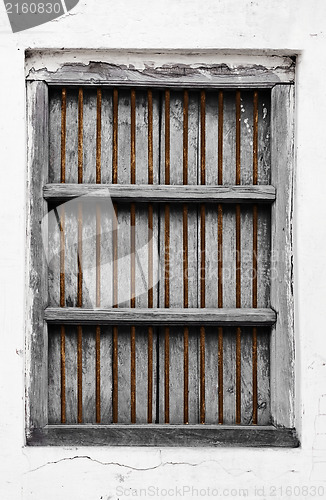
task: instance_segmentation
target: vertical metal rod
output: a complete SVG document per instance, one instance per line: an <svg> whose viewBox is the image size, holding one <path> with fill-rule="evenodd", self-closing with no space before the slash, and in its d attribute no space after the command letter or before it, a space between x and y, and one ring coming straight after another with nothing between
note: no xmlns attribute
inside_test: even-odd
<svg viewBox="0 0 326 500"><path fill-rule="evenodd" d="M205 91L201 91L200 102L200 158L201 180L201 185L205 185L206 181L205 163L206 159L206 131L205 127L206 123L206 96ZM205 308L205 226L205 204L201 204L200 209L200 246L201 252L200 275L200 307ZM200 423L205 424L205 329L203 325L200 328Z"/></svg>
<svg viewBox="0 0 326 500"><path fill-rule="evenodd" d="M113 325L113 333L112 340L113 344L112 363L112 423L118 423L118 327ZM114 308L118 306L118 227L117 223L118 219L118 207L115 202L112 207L114 208L112 233L113 237L112 245L113 247L113 306ZM112 165L112 183L116 184L118 180L118 89L113 89L113 132Z"/></svg>
<svg viewBox="0 0 326 500"><path fill-rule="evenodd" d="M188 308L188 205L184 203L183 208L183 284L184 308ZM186 325L184 328L184 423L189 424L189 329ZM183 114L183 184L188 185L188 118L189 98L188 91L184 91Z"/></svg>
<svg viewBox="0 0 326 500"><path fill-rule="evenodd" d="M77 419L78 423L82 423L83 418L82 415L82 342L82 326L78 324L77 329ZM83 89L79 87L78 98L78 183L83 183ZM78 207L78 243L77 247L78 256L77 254L78 265L77 288L77 307L82 307L82 284L83 280L82 261L82 206L79 202Z"/></svg>
<svg viewBox="0 0 326 500"><path fill-rule="evenodd" d="M101 214L100 207L97 203L96 210L96 307L100 307L101 301L101 256L100 252L101 248ZM97 88L97 115L96 138L96 183L101 184L101 117L102 95L101 89ZM96 423L101 423L101 413L100 374L100 338L101 330L99 324L96 327L96 338L95 342L96 356L96 366L95 370L96 386Z"/></svg>
<svg viewBox="0 0 326 500"><path fill-rule="evenodd" d="M132 325L130 329L131 365L131 423L136 423L136 351L135 344L136 340L135 338L136 334L135 327ZM135 90L131 90L131 165L130 163L131 170L131 174L130 178L131 184L135 184L136 180L136 97ZM131 203L131 216L130 223L131 235L130 262L131 270L130 268L131 276L131 297L130 304L131 308L135 308L135 231L135 203Z"/></svg>
<svg viewBox="0 0 326 500"><path fill-rule="evenodd" d="M170 261L169 257L170 247L170 208L168 203L165 206L165 307L168 308L170 304L169 295L169 285ZM166 185L170 184L170 91L166 89L165 94L165 183ZM169 423L169 327L165 327L165 356L164 371L165 375L164 380L164 391L165 413L165 423Z"/></svg>
<svg viewBox="0 0 326 500"><path fill-rule="evenodd" d="M257 309L257 263L258 241L258 208L257 204L254 204L253 209L253 267L252 290L252 307ZM252 334L252 354L253 364L252 368L253 394L253 419L252 421L254 425L258 425L258 392L257 369L257 328L254 326ZM255 90L253 98L253 175L253 183L255 186L258 182L258 92Z"/></svg>
<svg viewBox="0 0 326 500"><path fill-rule="evenodd" d="M240 206L238 203L236 206L236 307L241 308L241 211ZM241 331L240 327L237 327L236 332L236 424L241 424ZM240 151L241 145L241 98L240 91L236 91L236 96L236 185L240 185L241 179L240 173L241 163Z"/></svg>
<svg viewBox="0 0 326 500"><path fill-rule="evenodd" d="M60 307L65 307L65 213L64 208L62 208L60 226ZM60 355L61 387L61 423L66 423L66 386L65 363L65 326L61 324ZM65 183L66 148L66 89L63 87L61 98L61 183Z"/></svg>
<svg viewBox="0 0 326 500"><path fill-rule="evenodd" d="M148 206L148 240L149 244L148 249L148 308L153 308L153 206L150 202ZM153 388L153 329L150 325L148 328L148 397L147 420L148 423L152 423ZM148 89L148 167L148 184L153 184L153 114L152 91Z"/></svg>
<svg viewBox="0 0 326 500"><path fill-rule="evenodd" d="M218 203L218 307L223 308L223 214L222 205ZM223 395L224 391L223 386L223 328L218 326L218 423L223 424L224 415L223 410ZM218 97L218 185L223 185L223 98L224 100L223 91L220 91Z"/></svg>

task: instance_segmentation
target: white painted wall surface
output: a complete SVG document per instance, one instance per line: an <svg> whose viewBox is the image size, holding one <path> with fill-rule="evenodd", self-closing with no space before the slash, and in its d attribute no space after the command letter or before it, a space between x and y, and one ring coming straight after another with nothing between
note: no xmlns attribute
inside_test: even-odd
<svg viewBox="0 0 326 500"><path fill-rule="evenodd" d="M211 498L218 488L219 498L242 498L248 489L247 498L322 498L322 486L326 497L326 311L325 303L326 262L326 206L325 197L326 175L326 86L326 2L322 0L163 0L159 2L154 0L81 0L76 8L63 18L25 32L12 34L3 3L0 4L0 59L1 63L0 116L0 164L1 172L0 195L1 217L0 272L0 499L5 500L104 500L122 498ZM119 48L183 48L249 51L253 49L284 53L299 52L297 71L297 127L296 131L297 161L295 185L295 313L297 396L297 424L302 444L301 448L292 450L216 449L24 448L24 345L26 150L24 52L25 48L58 48L62 47L100 49Z"/></svg>

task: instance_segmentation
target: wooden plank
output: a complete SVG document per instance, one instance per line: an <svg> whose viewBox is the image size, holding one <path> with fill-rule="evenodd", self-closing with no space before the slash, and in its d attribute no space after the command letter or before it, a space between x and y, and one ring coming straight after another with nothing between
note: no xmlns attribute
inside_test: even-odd
<svg viewBox="0 0 326 500"><path fill-rule="evenodd" d="M52 88L49 93L49 182L60 182L61 162L60 154L61 148L61 88Z"/></svg>
<svg viewBox="0 0 326 500"><path fill-rule="evenodd" d="M289 426L294 426L294 324L293 301L293 245L292 234L293 212L293 180L294 158L294 88L285 86L277 86L272 91L271 131L272 135L271 143L272 175L272 182L277 188L278 192L276 200L272 208L272 238L271 305L278 315L277 322L271 332L271 383L272 421L278 425Z"/></svg>
<svg viewBox="0 0 326 500"><path fill-rule="evenodd" d="M61 421L61 388L60 365L60 351L61 329L60 325L54 325L49 328L48 347L48 424L59 424Z"/></svg>
<svg viewBox="0 0 326 500"><path fill-rule="evenodd" d="M221 446L242 447L271 447L294 448L299 446L299 441L294 430L286 428L276 428L272 426L236 426L194 425L181 426L175 425L157 425L127 425L107 426L89 425L69 426L65 425L55 426L48 426L43 429L35 429L31 434L28 440L28 445L39 446L47 445L60 446L132 446L189 447L217 447Z"/></svg>
<svg viewBox="0 0 326 500"><path fill-rule="evenodd" d="M271 266L274 264L271 261L271 212L270 208L259 206L257 209L258 218L257 223L257 307L271 307Z"/></svg>
<svg viewBox="0 0 326 500"><path fill-rule="evenodd" d="M158 285L156 280L157 274L154 267L157 260L158 223L158 213L152 205L152 212L151 231L149 231L149 210L147 205L136 205L135 212L135 308L157 307L157 289ZM149 153L148 120L149 116L148 103L148 93L142 89L137 89L135 96L135 175L137 184L145 184L149 182L157 183L159 174L159 101L157 92L152 93L151 105L152 121L150 144L150 160ZM149 413L155 422L156 412L156 331L150 327L144 326L136 327L135 336L135 404L136 412L135 419L136 423L147 423ZM149 280L149 254L150 240L153 236L153 254L151 268L154 284L151 301L148 294ZM151 374L148 373L149 368L148 361L149 352L148 343L149 327L152 331L152 341L151 345L152 353L152 360ZM151 396L148 400L149 379L151 375Z"/></svg>
<svg viewBox="0 0 326 500"><path fill-rule="evenodd" d="M101 423L106 424L112 423L112 327L104 326L101 327L100 348L100 365L101 369L100 386L101 412Z"/></svg>
<svg viewBox="0 0 326 500"><path fill-rule="evenodd" d="M77 423L77 384L77 330L75 326L65 326L65 349L66 383L66 420L67 424Z"/></svg>
<svg viewBox="0 0 326 500"><path fill-rule="evenodd" d="M49 155L48 148L49 144L48 135L48 89L46 84L42 82L29 82L27 86L28 164L27 189L28 196L27 211L27 267L29 274L27 281L28 291L26 305L26 372L28 376L26 382L27 409L26 416L26 431L27 437L31 428L44 426L48 419L48 344L47 329L43 319L43 312L48 300L47 272L45 258L47 248L43 249L41 230L40 224L46 212L46 205L42 199L42 186L48 179L48 169Z"/></svg>
<svg viewBox="0 0 326 500"><path fill-rule="evenodd" d="M229 207L222 207L223 212L222 247L223 262L222 267L222 284L223 308L234 308L236 304L236 225L235 209L233 205ZM222 135L219 139L219 146L222 152L222 158L218 164L220 183L222 179L224 185L234 185L236 182L235 168L236 164L236 117L235 92L223 92L223 125L223 131ZM223 424L235 424L236 406L236 334L234 329L227 329L223 328L223 347L221 351L223 355L223 395L219 397L223 398Z"/></svg>
<svg viewBox="0 0 326 500"><path fill-rule="evenodd" d="M169 64L153 67L145 65L141 68L137 68L132 65L117 65L104 62L91 62L87 65L79 63L67 63L62 65L54 71L50 71L46 68L36 69L32 67L26 79L33 80L41 79L51 84L80 85L95 85L99 84L125 86L156 87L207 88L250 88L265 87L269 88L279 83L294 83L294 62L289 58L284 58L280 65L267 67L260 64L235 64L229 65L225 63L219 64L199 64L193 65L182 63L183 65Z"/></svg>
<svg viewBox="0 0 326 500"><path fill-rule="evenodd" d="M235 424L236 418L236 330L233 328L223 328L223 380L224 384L223 399L223 423L226 425L230 425Z"/></svg>
<svg viewBox="0 0 326 500"><path fill-rule="evenodd" d="M83 326L82 337L82 409L83 423L96 423L96 388L95 390L96 382L95 357L95 326Z"/></svg>
<svg viewBox="0 0 326 500"><path fill-rule="evenodd" d="M252 362L252 328L248 328L242 327L241 332L241 424L246 425L252 424L253 408L253 399L252 376L253 365ZM264 393L264 397L266 398Z"/></svg>
<svg viewBox="0 0 326 500"><path fill-rule="evenodd" d="M65 169L66 173L65 178L66 183L77 183L78 177L78 89L68 89L66 97L66 123L69 124L66 130L66 162ZM58 155L60 154L60 150L58 150Z"/></svg>
<svg viewBox="0 0 326 500"><path fill-rule="evenodd" d="M257 410L257 417L258 425L271 425L271 408L270 385L270 366L271 362L270 355L270 328L257 328L257 384L258 392L257 397L258 401Z"/></svg>
<svg viewBox="0 0 326 500"><path fill-rule="evenodd" d="M271 92L267 90L259 90L258 95L258 184L264 184L266 185L271 184Z"/></svg>
<svg viewBox="0 0 326 500"><path fill-rule="evenodd" d="M205 329L205 424L218 424L218 342L217 327L210 327Z"/></svg>
<svg viewBox="0 0 326 500"><path fill-rule="evenodd" d="M272 186L262 185L252 186L199 186L189 185L185 186L147 185L142 184L137 186L124 183L126 185L66 184L48 184L44 186L43 195L46 200L67 200L82 196L91 196L103 198L111 197L113 199L126 202L130 201L141 202L172 202L176 203L195 202L250 203L254 202L271 203L276 199L275 188Z"/></svg>
<svg viewBox="0 0 326 500"><path fill-rule="evenodd" d="M256 184L253 173L253 151L254 147L253 134L253 92L249 91L241 91L240 112L241 161L240 181L242 185L247 185ZM252 206L241 206L240 227L241 225L241 269L240 273L241 287L241 307L253 307L252 300L253 248L253 241ZM239 350L241 354L240 365L240 394L241 408L239 423L246 425L252 424L253 407L252 390L253 385L252 344L252 329L245 328L241 328L241 336Z"/></svg>
<svg viewBox="0 0 326 500"><path fill-rule="evenodd" d="M45 320L50 323L85 324L93 324L97 322L100 324L150 324L152 323L156 325L161 323L182 325L183 324L230 325L271 325L275 323L276 319L276 314L273 309L255 309L237 308L233 309L225 308L218 309L204 308L200 309L196 308L181 309L177 308L171 308L168 310L160 308L147 309L141 308L132 309L128 308L108 309L65 308L53 308L49 307L45 309L44 316Z"/></svg>

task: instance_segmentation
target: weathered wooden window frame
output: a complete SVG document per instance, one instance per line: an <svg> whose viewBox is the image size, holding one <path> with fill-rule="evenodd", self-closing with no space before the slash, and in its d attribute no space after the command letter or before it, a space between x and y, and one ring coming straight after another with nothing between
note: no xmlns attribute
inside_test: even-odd
<svg viewBox="0 0 326 500"><path fill-rule="evenodd" d="M209 65L200 67L188 65L139 70L105 63L65 64L52 73L45 68L28 73L27 82L28 151L27 280L26 357L26 442L30 445L76 445L179 446L271 446L294 447L299 445L294 428L294 348L292 242L294 147L294 61L290 58L284 57L284 65L273 67L273 58L270 56L270 66L247 64L243 55L243 64L230 67L223 64ZM280 255L272 264L270 324L273 323L271 330L271 409L273 426L180 425L117 425L47 425L48 377L47 352L47 322L59 321L55 311L46 311L47 285L45 260L41 237L40 224L46 211L46 201L44 195L49 157L48 144L48 88L52 85L70 86L91 85L138 87L177 88L256 89L271 88L271 183L277 192L272 207L272 255ZM243 317L243 311L223 309L211 315L209 311L202 311L200 321L218 325L245 324L249 316ZM82 323L96 320L96 324L113 320L110 311L90 311L81 310L73 312L78 314ZM223 186L212 190L211 196L217 201L231 194ZM258 310L251 310L252 315L251 326L263 320ZM62 310L62 321L74 321L70 310ZM248 186L239 186L240 198L248 196ZM123 186L115 186L116 190L124 190L128 200L134 194ZM169 311L170 321L178 321L178 310ZM80 192L85 186L71 186L73 197ZM106 186L94 186L99 194L105 195ZM120 322L126 320L122 311L115 310ZM265 195L275 196L274 190L268 186ZM162 310L158 315L158 321L166 321ZM47 197L51 196L51 186L45 189ZM165 196L158 189L156 196ZM177 196L170 187L171 196Z"/></svg>

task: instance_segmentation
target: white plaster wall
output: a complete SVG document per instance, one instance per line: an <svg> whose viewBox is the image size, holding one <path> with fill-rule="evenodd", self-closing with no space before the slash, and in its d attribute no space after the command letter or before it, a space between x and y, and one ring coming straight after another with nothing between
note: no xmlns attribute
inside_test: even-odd
<svg viewBox="0 0 326 500"><path fill-rule="evenodd" d="M3 4L0 4L0 60L1 64L0 115L0 201L1 213L0 284L0 498L4 500L103 500L123 498L210 498L208 489L218 488L219 498L242 498L245 492L241 488L248 489L248 498L321 498L322 489L314 491L313 487L322 487L326 498L326 326L325 287L326 204L325 199L326 173L326 95L324 82L326 75L326 2L322 0L160 0L81 0L69 16L25 32L12 35ZM302 443L301 448L293 450L215 449L35 448L24 448L24 359L25 211L26 159L24 53L25 48L198 48L204 49L269 50L280 53L299 52L297 71L297 161L295 191L295 315L297 386L297 423ZM292 492L286 487L300 487Z"/></svg>

